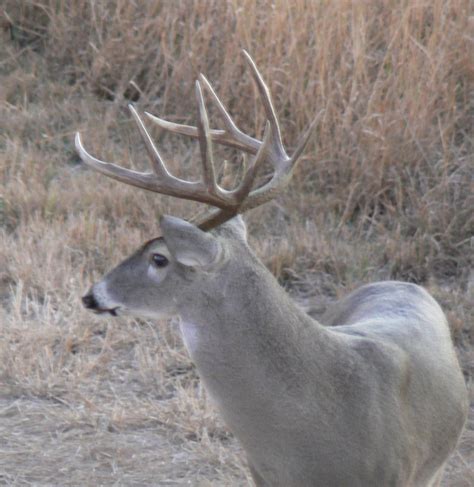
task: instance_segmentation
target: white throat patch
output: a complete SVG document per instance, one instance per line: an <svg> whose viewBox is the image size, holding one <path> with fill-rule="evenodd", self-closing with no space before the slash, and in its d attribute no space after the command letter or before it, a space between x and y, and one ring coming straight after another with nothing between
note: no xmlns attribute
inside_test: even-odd
<svg viewBox="0 0 474 487"><path fill-rule="evenodd" d="M192 359L194 359L195 354L202 348L203 342L203 330L202 326L191 322L187 322L181 319L180 320L180 328L182 335L184 343Z"/></svg>

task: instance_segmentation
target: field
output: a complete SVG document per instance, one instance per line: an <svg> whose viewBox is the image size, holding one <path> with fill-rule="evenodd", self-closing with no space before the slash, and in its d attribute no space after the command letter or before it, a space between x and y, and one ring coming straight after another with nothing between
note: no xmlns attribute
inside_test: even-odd
<svg viewBox="0 0 474 487"><path fill-rule="evenodd" d="M148 162L126 104L133 102L139 108L180 123L195 123L194 79L203 71L244 131L261 137L265 122L262 107L240 52L243 47L252 54L269 85L282 126L284 142L291 151L306 126L321 109L321 119L287 191L275 201L246 215L252 246L289 293L316 318L331 302L364 283L385 279L399 279L422 284L435 296L446 312L468 384L474 373L474 118L473 5L470 0L297 1L108 1L2 0L0 12L0 485L160 485L239 486L251 482L241 449L214 410L181 341L176 323L98 318L82 309L80 298L92 283L146 240L158 235L159 214L173 214L187 219L196 213L196 205L121 185L87 169L74 151L73 136L79 129L88 150L100 158L143 170ZM199 151L196 142L152 130L172 173L191 179L199 176ZM447 469L443 486L467 487L474 484L474 412L458 448ZM236 151L217 149L216 160L229 162L226 179L231 181L241 158ZM219 126L220 120L211 109L211 126Z"/></svg>

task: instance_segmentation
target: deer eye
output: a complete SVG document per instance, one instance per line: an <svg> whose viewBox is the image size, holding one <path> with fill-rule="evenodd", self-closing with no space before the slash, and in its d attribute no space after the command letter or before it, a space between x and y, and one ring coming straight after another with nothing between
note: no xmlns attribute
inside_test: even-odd
<svg viewBox="0 0 474 487"><path fill-rule="evenodd" d="M152 255L152 260L155 266L160 268L164 267L168 264L168 260L164 255L157 253L156 253Z"/></svg>

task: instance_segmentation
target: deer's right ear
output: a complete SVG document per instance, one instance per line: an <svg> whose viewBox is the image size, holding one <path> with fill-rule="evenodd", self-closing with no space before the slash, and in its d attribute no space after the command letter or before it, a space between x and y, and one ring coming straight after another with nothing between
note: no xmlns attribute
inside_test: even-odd
<svg viewBox="0 0 474 487"><path fill-rule="evenodd" d="M216 259L219 253L219 243L212 235L203 231L197 227L181 219L170 216L163 216L160 221L160 227L163 233L163 238L169 250L175 259L183 265L192 266L206 266L212 264Z"/></svg>

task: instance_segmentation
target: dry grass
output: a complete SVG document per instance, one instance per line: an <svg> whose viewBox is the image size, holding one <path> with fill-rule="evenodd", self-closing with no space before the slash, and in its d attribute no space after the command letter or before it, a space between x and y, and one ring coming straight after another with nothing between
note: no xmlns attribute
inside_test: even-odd
<svg viewBox="0 0 474 487"><path fill-rule="evenodd" d="M81 0L65 2L4 0L0 28L0 151L0 484L71 485L246 485L248 478L240 449L213 411L173 325L133 321L99 321L81 309L79 297L93 280L158 231L157 215L165 212L190 217L193 205L119 186L86 170L75 155L72 142L73 131L80 129L89 149L102 157L143 167L145 158L124 107L130 99L155 114L171 114L171 120L191 122L194 118L193 83L199 71L205 72L244 130L261 134L264 120L256 95L238 52L244 47L253 55L271 87L287 145L292 148L302 130L318 110L324 109L324 117L286 195L247 216L253 245L278 279L311 313L318 315L330 300L365 282L394 277L422 283L440 300L449 317L467 377L474 371L474 296L473 83L471 3L465 0L334 2L317 1L273 2L240 1L96 2ZM468 486L474 477L473 420L450 466L445 486ZM195 144L155 133L173 171L182 175L198 174L191 165L197 154Z"/></svg>

